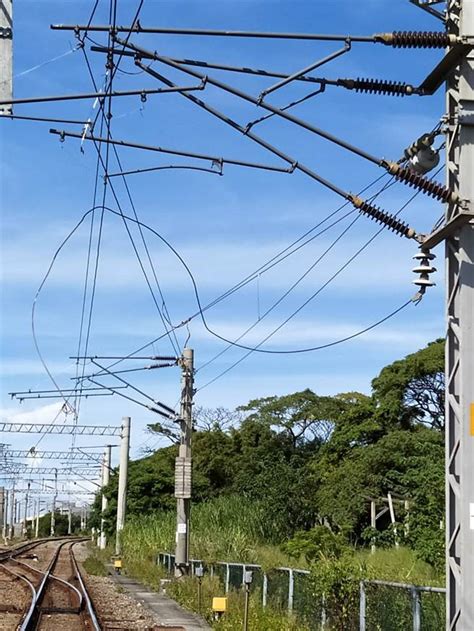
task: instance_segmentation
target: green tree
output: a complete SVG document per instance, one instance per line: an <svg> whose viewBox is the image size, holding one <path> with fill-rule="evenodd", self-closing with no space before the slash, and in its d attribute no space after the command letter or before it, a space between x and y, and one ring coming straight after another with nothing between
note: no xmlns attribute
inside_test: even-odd
<svg viewBox="0 0 474 631"><path fill-rule="evenodd" d="M412 354L385 367L372 383L373 395L377 405L379 413L391 421L404 427L408 427L414 423L422 423L439 430L444 430L444 340L438 340L429 344L424 348Z"/></svg>

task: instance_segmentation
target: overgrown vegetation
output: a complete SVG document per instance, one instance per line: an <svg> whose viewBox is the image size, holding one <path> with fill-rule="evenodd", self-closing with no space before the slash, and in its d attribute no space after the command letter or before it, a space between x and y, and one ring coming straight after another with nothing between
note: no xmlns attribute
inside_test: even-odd
<svg viewBox="0 0 474 631"><path fill-rule="evenodd" d="M443 341L439 341L384 368L374 381L371 396L353 392L330 396L319 396L309 389L285 396L256 399L236 411L198 410L193 442L193 494L191 556L209 561L228 560L262 564L266 568L284 565L312 568L314 596L324 594L328 602L334 597L334 628L350 628L350 616L360 576L436 584L444 567L444 534L442 526L444 511L444 426ZM154 563L158 551L173 550L175 525L174 464L177 448L174 443L130 464L128 522L122 536L129 570L140 573L151 584L158 585L161 574ZM395 500L396 523L392 524L388 510L377 522L376 531L370 525L370 500L377 501L377 511L386 505L389 492ZM116 500L117 475L113 475L107 492L109 496L108 527L113 530ZM173 428L153 424L150 430L173 439ZM174 588L180 599L185 601L184 586ZM376 555L369 555L370 543L378 546Z"/></svg>

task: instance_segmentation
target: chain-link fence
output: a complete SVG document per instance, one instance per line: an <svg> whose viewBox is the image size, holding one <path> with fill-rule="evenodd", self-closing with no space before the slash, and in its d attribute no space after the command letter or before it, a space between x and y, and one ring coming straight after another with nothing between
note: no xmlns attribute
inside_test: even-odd
<svg viewBox="0 0 474 631"><path fill-rule="evenodd" d="M346 622L346 629L365 631L439 631L445 627L445 589L384 581L360 581L359 600L358 607ZM204 561L192 559L190 563L191 574L194 575L196 568L202 566L205 572L219 579L225 593L243 588L244 572L249 570L253 572L251 591L254 596L260 600L263 607L270 607L287 612L298 619L313 631L320 631L331 628L331 611L327 611L323 600L315 596L309 570L280 567L265 571L259 565L224 562L208 564ZM160 553L156 561L170 573L174 571L174 554Z"/></svg>

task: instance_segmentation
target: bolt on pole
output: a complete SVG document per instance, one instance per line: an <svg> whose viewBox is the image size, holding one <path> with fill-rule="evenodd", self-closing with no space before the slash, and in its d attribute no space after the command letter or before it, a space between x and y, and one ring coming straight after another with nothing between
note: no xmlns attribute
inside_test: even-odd
<svg viewBox="0 0 474 631"><path fill-rule="evenodd" d="M175 576L179 578L189 573L190 518L191 500L191 469L192 465L191 450L191 444L193 421L192 421L194 386L194 350L185 347L181 360L182 375L181 380L182 389L181 398L180 421L181 425L179 450L175 466L175 496L177 500L177 518L175 564Z"/></svg>
<svg viewBox="0 0 474 631"><path fill-rule="evenodd" d="M122 422L121 443L120 452L119 477L117 507L116 537L115 548L115 555L120 556L122 551L121 540L121 532L124 527L126 508L127 479L128 473L129 448L130 442L130 425L131 421L130 417L123 417Z"/></svg>
<svg viewBox="0 0 474 631"><path fill-rule="evenodd" d="M446 385L446 523L447 613L446 628L452 631L471 631L474 627L474 360L474 224L472 220L459 228L453 229L446 239L445 249L446 265L446 311L447 319L445 381ZM447 183L451 191L459 194L461 201L460 205L448 204L446 211L446 225L452 222L462 210L473 211L474 188L474 83L474 53L472 49L461 62L458 70L452 73L447 82L447 132L446 149ZM447 34L470 38L474 35L474 0L447 0Z"/></svg>
<svg viewBox="0 0 474 631"><path fill-rule="evenodd" d="M102 490L109 484L111 461L111 445L107 445L104 452L102 467ZM99 543L100 549L105 549L107 544L105 529L105 514L108 504L107 498L104 492L102 491L101 517L100 526L100 532Z"/></svg>

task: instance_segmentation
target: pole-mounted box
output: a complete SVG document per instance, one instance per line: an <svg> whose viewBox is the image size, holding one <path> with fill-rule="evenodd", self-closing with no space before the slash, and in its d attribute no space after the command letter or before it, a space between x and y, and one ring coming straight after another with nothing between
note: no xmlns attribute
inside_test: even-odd
<svg viewBox="0 0 474 631"><path fill-rule="evenodd" d="M183 457L177 456L175 463L175 498L186 499L191 498L191 477L192 459L188 457Z"/></svg>

